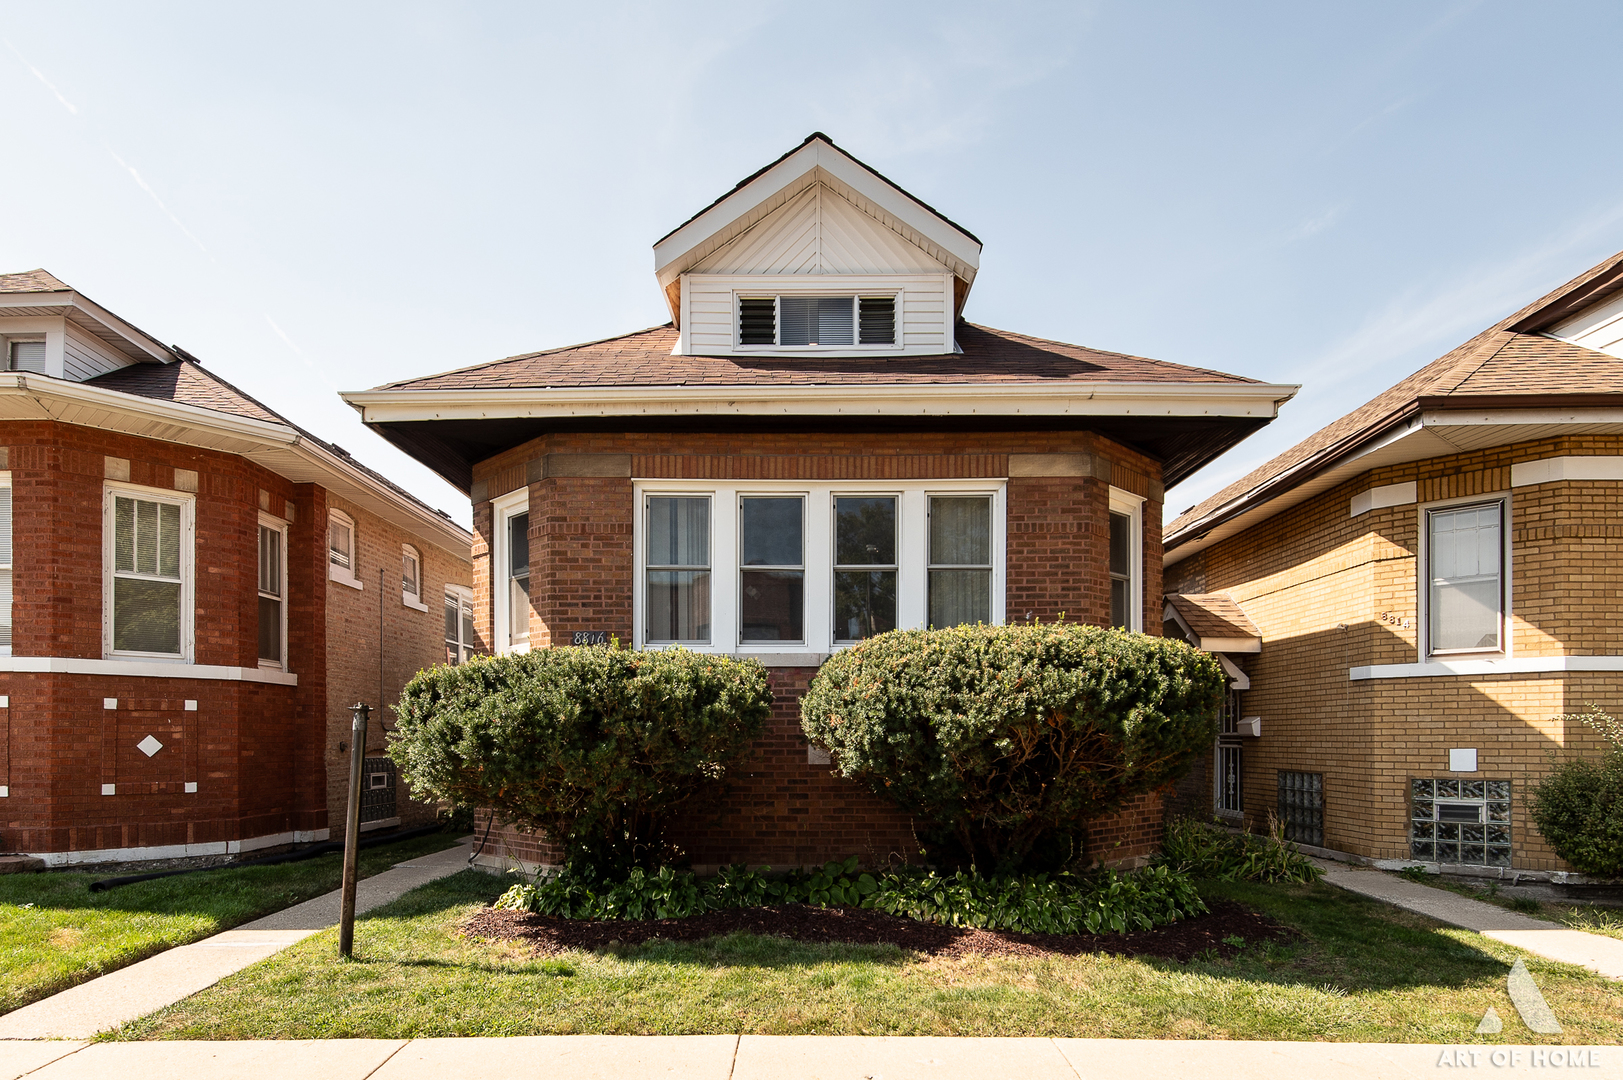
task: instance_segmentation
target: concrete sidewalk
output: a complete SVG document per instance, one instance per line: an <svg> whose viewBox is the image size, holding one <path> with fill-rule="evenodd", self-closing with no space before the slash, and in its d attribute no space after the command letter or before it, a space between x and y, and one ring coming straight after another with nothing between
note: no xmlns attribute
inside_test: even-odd
<svg viewBox="0 0 1623 1080"><path fill-rule="evenodd" d="M1332 885L1383 901L1483 935L1546 958L1583 967L1612 979L1623 979L1623 940L1570 929L1558 924L1521 915L1492 904L1413 882L1384 871L1349 867L1343 864L1314 860L1326 872L1324 880Z"/></svg>
<svg viewBox="0 0 1623 1080"><path fill-rule="evenodd" d="M1554 1070L1586 1077L1623 1077L1623 1047L1451 1047L1409 1044L906 1037L726 1036L549 1036L496 1038L247 1042L45 1043L0 1044L0 1080L99 1080L110 1075L132 1080L280 1080L291 1075L307 1080L512 1080L516 1077L567 1076L574 1080L634 1080L654 1076L688 1080L971 1080L1014 1075L1024 1080L1100 1080L1142 1076L1165 1080L1276 1080L1297 1077L1319 1080L1405 1080L1451 1074L1460 1068L1505 1077L1540 1077Z"/></svg>
<svg viewBox="0 0 1623 1080"><path fill-rule="evenodd" d="M337 889L305 903L192 944L178 947L66 990L0 1017L0 1040L86 1039L179 1001L248 966L338 922L341 896ZM358 915L387 903L418 886L467 868L468 849L465 841L452 848L414 859L358 883L356 911ZM16 1048L0 1044L0 1060Z"/></svg>

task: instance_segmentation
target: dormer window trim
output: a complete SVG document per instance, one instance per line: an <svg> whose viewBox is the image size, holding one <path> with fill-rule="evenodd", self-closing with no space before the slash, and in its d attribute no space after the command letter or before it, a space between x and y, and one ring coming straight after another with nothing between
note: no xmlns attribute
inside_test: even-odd
<svg viewBox="0 0 1623 1080"><path fill-rule="evenodd" d="M819 282L816 287L794 287L801 283L778 280L758 288L733 289L733 350L740 353L831 354L863 354L896 352L906 349L904 330L905 288L839 288ZM825 344L818 342L803 344L784 344L785 299L797 301L828 299L848 299L852 301L851 342ZM865 300L889 301L891 306L891 341L862 343L862 305ZM773 301L773 339L771 343L745 340L745 301Z"/></svg>

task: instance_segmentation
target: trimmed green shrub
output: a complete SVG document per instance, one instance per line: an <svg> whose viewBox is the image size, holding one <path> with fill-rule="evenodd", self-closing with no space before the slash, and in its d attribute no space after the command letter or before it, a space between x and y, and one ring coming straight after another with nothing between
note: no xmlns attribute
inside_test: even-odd
<svg viewBox="0 0 1623 1080"><path fill-rule="evenodd" d="M1267 835L1233 832L1191 819L1175 819L1167 821L1162 847L1156 863L1197 878L1215 878L1227 881L1251 881L1273 883L1311 884L1323 876L1324 871L1284 838L1283 825L1271 816Z"/></svg>
<svg viewBox="0 0 1623 1080"><path fill-rule="evenodd" d="M497 902L496 907L574 919L646 919L685 917L711 910L789 903L874 909L928 923L1032 933L1120 933L1168 924L1207 911L1189 879L1163 866L1121 875L1112 870L1090 875L1033 875L986 878L961 872L947 877L909 867L879 875L861 872L854 857L809 873L799 872L776 878L735 865L706 880L665 868L650 874L638 868L613 883L592 882L571 869L531 884L513 885Z"/></svg>
<svg viewBox="0 0 1623 1080"><path fill-rule="evenodd" d="M622 874L632 866L656 867L666 856L663 828L673 813L714 790L763 727L772 701L763 665L677 649L640 652L614 647L565 647L433 668L418 674L403 690L389 752L415 792L459 804L492 808L504 821L542 832L563 848L567 862L586 871Z"/></svg>
<svg viewBox="0 0 1623 1080"><path fill-rule="evenodd" d="M1112 812L1130 797L1170 785L1210 749L1226 679L1216 658L1173 640L1065 623L994 627L981 625L929 631L895 631L867 639L827 660L802 701L802 728L812 743L832 751L838 772L892 801L920 821L920 838L937 864L981 867L998 873L1063 867L1079 855L1086 821Z"/></svg>
<svg viewBox="0 0 1623 1080"><path fill-rule="evenodd" d="M1623 877L1623 724L1591 704L1585 713L1563 715L1555 719L1580 722L1598 731L1611 745L1600 759L1576 758L1555 762L1550 773L1531 787L1530 812L1535 825L1557 854L1580 872L1602 877Z"/></svg>

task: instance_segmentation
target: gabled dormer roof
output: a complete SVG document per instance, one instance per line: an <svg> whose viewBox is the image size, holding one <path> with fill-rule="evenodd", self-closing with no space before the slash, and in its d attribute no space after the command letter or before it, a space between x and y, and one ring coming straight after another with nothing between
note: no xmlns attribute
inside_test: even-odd
<svg viewBox="0 0 1623 1080"><path fill-rule="evenodd" d="M0 317L63 317L124 358L122 362L146 362L169 363L180 358L176 351L92 301L44 269L0 274Z"/></svg>
<svg viewBox="0 0 1623 1080"><path fill-rule="evenodd" d="M671 304L674 319L681 316L672 288L681 275L715 264L715 255L785 209L821 186L839 202L830 202L826 214L859 218L952 273L958 281L956 307L959 311L978 270L982 244L974 235L842 149L821 132L814 132L793 150L743 180L654 245L656 275ZM850 272L851 268L841 266L835 272Z"/></svg>

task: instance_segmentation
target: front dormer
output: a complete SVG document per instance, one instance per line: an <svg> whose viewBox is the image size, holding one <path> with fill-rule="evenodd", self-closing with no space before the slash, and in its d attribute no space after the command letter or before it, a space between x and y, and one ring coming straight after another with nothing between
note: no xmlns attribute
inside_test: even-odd
<svg viewBox="0 0 1623 1080"><path fill-rule="evenodd" d="M655 245L656 272L679 332L675 355L790 358L807 355L865 357L938 355L958 352L953 330L976 274L981 246L976 238L816 133L787 155L751 177Z"/></svg>

